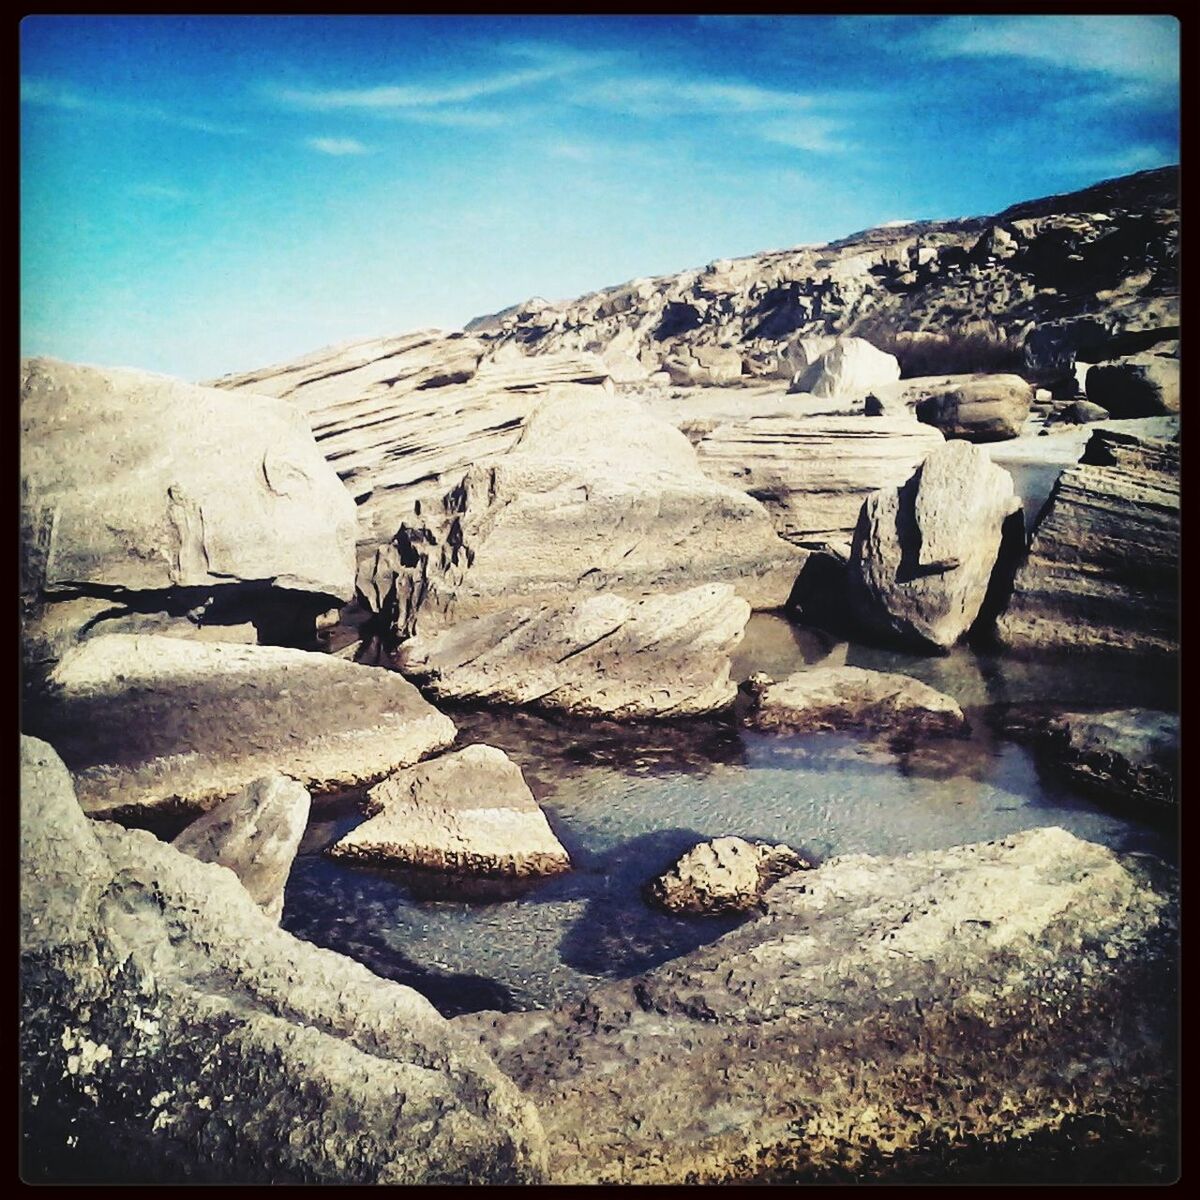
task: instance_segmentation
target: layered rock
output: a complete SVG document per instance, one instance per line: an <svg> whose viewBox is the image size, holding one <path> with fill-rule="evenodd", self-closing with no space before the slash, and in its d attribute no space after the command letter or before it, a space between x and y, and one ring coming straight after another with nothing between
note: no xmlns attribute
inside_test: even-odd
<svg viewBox="0 0 1200 1200"><path fill-rule="evenodd" d="M66 769L47 743L22 740L21 871L21 1000L22 1176L30 1182L187 1183L524 1183L540 1181L544 1149L537 1117L509 1080L417 992L374 975L354 961L301 941L275 927L230 872L180 853L147 833L88 822L75 801Z"/></svg>
<svg viewBox="0 0 1200 1200"><path fill-rule="evenodd" d="M368 792L368 821L349 832L329 849L333 856L381 865L400 864L464 873L515 876L550 874L568 869L571 862L533 797L518 767L501 750L485 745L471 745L458 752L395 773Z"/></svg>
<svg viewBox="0 0 1200 1200"><path fill-rule="evenodd" d="M777 682L764 675L752 676L749 682L755 704L745 720L756 728L796 731L838 730L859 728L923 734L953 734L965 731L966 723L962 710L954 699L909 676L848 666L806 669Z"/></svg>
<svg viewBox="0 0 1200 1200"><path fill-rule="evenodd" d="M721 837L698 845L688 852L668 871L653 881L647 888L648 899L670 912L704 914L748 912L758 905L764 892L785 875L812 865L788 846L753 843L738 837Z"/></svg>
<svg viewBox="0 0 1200 1200"><path fill-rule="evenodd" d="M711 479L745 491L768 510L780 535L793 543L850 541L865 496L882 487L899 485L944 440L939 432L907 418L799 417L782 415L753 417L721 424L701 440L696 450L701 468Z"/></svg>
<svg viewBox="0 0 1200 1200"><path fill-rule="evenodd" d="M730 653L740 640L751 609L728 585L711 584L679 592L637 600L608 592L571 602L514 608L462 621L446 630L413 638L400 648L398 660L404 672L420 680L425 691L435 698L534 707L583 715L627 719L690 716L729 707L737 692L730 678Z"/></svg>
<svg viewBox="0 0 1200 1200"><path fill-rule="evenodd" d="M1028 557L1015 574L1012 596L995 629L1003 642L1011 647L1074 646L1113 646L1158 653L1176 653L1179 646L1179 444L1101 430L1093 434L1079 465L1061 473L1031 540Z"/></svg>
<svg viewBox="0 0 1200 1200"><path fill-rule="evenodd" d="M1105 409L1115 418L1136 418L1178 413L1180 409L1180 363L1177 357L1146 353L1115 361L1095 364L1088 368L1085 384L1088 401Z"/></svg>
<svg viewBox="0 0 1200 1200"><path fill-rule="evenodd" d="M21 380L21 571L30 639L40 655L53 660L83 632L103 631L107 622L155 614L186 632L198 625L256 622L266 634L306 623L310 634L316 614L353 595L356 507L324 459L301 412L269 396L228 394L145 372L80 366L46 359L25 361ZM69 610L56 610L63 601L75 601Z"/></svg>
<svg viewBox="0 0 1200 1200"><path fill-rule="evenodd" d="M874 387L898 381L901 373L898 361L894 356L878 349L863 338L849 337L838 339L809 366L794 377L790 391L807 393L820 397L844 396L861 397Z"/></svg>
<svg viewBox="0 0 1200 1200"><path fill-rule="evenodd" d="M854 537L848 573L849 598L858 620L869 630L881 636L943 649L950 647L970 630L1002 582L992 583L999 562L1002 572L1008 569L1009 554L1024 541L1021 507L1009 473L991 462L985 449L959 440L936 449L902 487L876 492L864 503Z"/></svg>
<svg viewBox="0 0 1200 1200"><path fill-rule="evenodd" d="M685 589L705 582L726 581L755 608L780 607L786 602L804 554L779 539L763 506L743 493L706 479L686 438L631 400L569 392L556 395L531 417L517 447L502 457L472 468L423 521L403 526L397 537L398 555L375 567L372 591L387 611L393 607L399 636L428 633L517 606L554 605L606 591L651 594ZM394 574L394 599L383 581Z"/></svg>
<svg viewBox="0 0 1200 1200"><path fill-rule="evenodd" d="M598 987L581 1003L550 1012L460 1016L537 1105L547 1132L550 1178L554 1183L811 1182L953 1178L955 1166L988 1151L1011 1150L1037 1162L1039 1137L1070 1139L1073 1114L1089 1114L1072 1147L1097 1120L1131 1131L1170 1178L1177 1130L1171 1107L1179 1083L1168 1033L1177 1017L1169 982L1173 950L1163 925L1168 899L1109 851L1056 829L1037 829L997 842L893 858L850 855L786 878L765 894L765 916L647 975Z"/></svg>
<svg viewBox="0 0 1200 1200"><path fill-rule="evenodd" d="M26 715L26 729L53 739L75 775L81 804L89 814L123 818L211 808L267 773L284 772L313 792L371 782L454 741L454 724L424 700L412 685L394 672L347 662L325 655L274 647L195 643L164 637L109 635L92 639L68 653L51 675L49 695Z"/></svg>
<svg viewBox="0 0 1200 1200"><path fill-rule="evenodd" d="M232 871L252 898L272 921L278 923L282 917L285 887L310 815L310 797L307 790L294 780L278 774L261 777L190 824L172 843L176 849L202 862L213 862Z"/></svg>

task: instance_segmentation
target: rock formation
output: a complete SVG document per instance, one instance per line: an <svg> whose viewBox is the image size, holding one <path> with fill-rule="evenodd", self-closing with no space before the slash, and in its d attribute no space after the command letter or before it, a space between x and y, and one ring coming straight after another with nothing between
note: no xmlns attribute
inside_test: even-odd
<svg viewBox="0 0 1200 1200"><path fill-rule="evenodd" d="M947 388L932 388L914 402L913 411L917 419L942 431L947 438L964 438L976 442L992 442L1019 436L1030 413L1034 389L1019 376L1000 374L989 376L975 376Z"/></svg>
<svg viewBox="0 0 1200 1200"><path fill-rule="evenodd" d="M794 377L790 391L811 394L820 397L843 396L861 398L873 387L899 380L901 371L897 358L878 349L862 338L849 337L838 339L808 367Z"/></svg>
<svg viewBox="0 0 1200 1200"><path fill-rule="evenodd" d="M1178 357L1148 353L1090 366L1086 375L1086 393L1089 401L1107 410L1114 418L1135 418L1178 413L1180 409L1180 365Z"/></svg>
<svg viewBox="0 0 1200 1200"><path fill-rule="evenodd" d="M970 630L984 608L999 560L1003 571L1011 545L1023 543L1021 508L1009 473L991 462L985 449L957 440L935 450L903 486L874 493L863 505L851 553L848 581L851 604L864 627L875 634L943 649L951 646Z"/></svg>
<svg viewBox="0 0 1200 1200"><path fill-rule="evenodd" d="M647 889L648 899L670 912L705 914L748 912L758 905L764 892L785 874L812 866L788 846L753 843L737 837L722 837L700 844L689 851L666 873L652 881Z"/></svg>
<svg viewBox="0 0 1200 1200"><path fill-rule="evenodd" d="M395 773L368 792L369 820L344 836L329 850L332 855L379 865L401 864L464 873L517 876L549 874L569 869L569 856L555 837L517 767L502 751L488 745L473 745L459 751Z"/></svg>
<svg viewBox="0 0 1200 1200"><path fill-rule="evenodd" d="M89 640L67 654L51 676L49 696L26 720L29 731L52 738L76 777L80 802L89 814L133 818L155 813L196 812L212 807L267 773L284 772L313 792L371 782L452 743L456 727L395 672L357 665L325 655L274 647L195 643L164 637L108 635Z"/></svg>

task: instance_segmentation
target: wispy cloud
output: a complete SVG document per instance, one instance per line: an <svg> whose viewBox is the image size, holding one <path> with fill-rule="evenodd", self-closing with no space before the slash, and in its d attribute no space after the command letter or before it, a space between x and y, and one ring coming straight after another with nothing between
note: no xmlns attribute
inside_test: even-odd
<svg viewBox="0 0 1200 1200"><path fill-rule="evenodd" d="M354 138L315 137L307 140L306 145L310 148L321 153L332 156L356 156L370 153L370 148Z"/></svg>
<svg viewBox="0 0 1200 1200"><path fill-rule="evenodd" d="M793 148L816 153L841 153L852 147L840 136L846 127L846 122L834 119L812 116L783 118L766 122L757 129L759 136L768 141Z"/></svg>
<svg viewBox="0 0 1200 1200"><path fill-rule="evenodd" d="M135 198L166 202L174 204L186 202L192 199L192 194L176 186L154 182L142 182L133 184L128 189L128 193Z"/></svg>
<svg viewBox="0 0 1200 1200"><path fill-rule="evenodd" d="M222 136L241 136L249 133L247 129L148 104L133 104L90 93L82 93L59 81L35 77L26 77L21 80L20 102L31 106L86 113L121 120L150 121L192 131Z"/></svg>
<svg viewBox="0 0 1200 1200"><path fill-rule="evenodd" d="M1098 176L1113 176L1168 165L1178 161L1178 155L1150 145L1140 145L1121 151L1115 151L1111 154L1069 159L1070 166L1077 171Z"/></svg>

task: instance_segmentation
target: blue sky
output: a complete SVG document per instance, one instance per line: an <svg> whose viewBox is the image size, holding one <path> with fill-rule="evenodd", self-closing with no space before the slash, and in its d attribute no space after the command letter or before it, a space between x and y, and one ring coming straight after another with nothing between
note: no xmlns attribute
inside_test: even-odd
<svg viewBox="0 0 1200 1200"><path fill-rule="evenodd" d="M195 379L284 360L333 342L433 326L448 328L536 294L553 299L727 257L835 238L885 221L970 215L1178 160L1179 24L1168 16L817 17L30 17L21 24L22 353L161 371Z"/></svg>

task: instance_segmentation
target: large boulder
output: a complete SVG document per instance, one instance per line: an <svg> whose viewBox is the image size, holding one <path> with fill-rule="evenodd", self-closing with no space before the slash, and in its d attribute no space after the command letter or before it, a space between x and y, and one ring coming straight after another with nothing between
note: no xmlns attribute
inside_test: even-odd
<svg viewBox="0 0 1200 1200"><path fill-rule="evenodd" d="M634 599L610 592L556 604L517 607L467 620L439 633L418 635L400 647L399 663L433 698L531 707L583 715L628 719L697 715L729 707L737 693L730 679L730 654L740 640L751 609L728 585L710 584L678 593Z"/></svg>
<svg viewBox="0 0 1200 1200"><path fill-rule="evenodd" d="M326 655L275 647L197 643L164 637L110 635L91 639L67 654L51 675L48 694L27 711L25 728L53 740L77 778L80 801L89 814L123 818L208 810L269 772L286 773L314 793L371 782L452 743L456 727L396 672L351 663Z"/></svg>
<svg viewBox="0 0 1200 1200"><path fill-rule="evenodd" d="M964 732L967 724L960 706L950 697L909 676L854 667L815 667L793 674L777 682L764 675L753 675L749 681L754 703L745 720L756 728L807 731L865 728L908 733L951 734Z"/></svg>
<svg viewBox="0 0 1200 1200"><path fill-rule="evenodd" d="M349 832L330 848L331 855L378 865L408 865L462 873L515 876L550 874L569 869L570 858L552 832L518 767L501 750L485 745L471 745L458 752L394 773L368 793L368 821Z"/></svg>
<svg viewBox="0 0 1200 1200"><path fill-rule="evenodd" d="M1014 1160L1028 1171L1053 1171L1057 1149L1073 1179L1096 1164L1097 1128L1142 1151L1141 1163L1120 1156L1124 1179L1171 1179L1178 1152L1178 1077L1172 1040L1178 1013L1172 988L1171 883L1152 884L1140 865L1049 827L989 843L890 858L849 855L786 877L763 897L764 914L696 952L644 975L599 986L582 1001L548 1012L471 1014L453 1022L476 1033L537 1106L547 1132L550 1180L555 1183L649 1183L927 1181Z"/></svg>
<svg viewBox="0 0 1200 1200"><path fill-rule="evenodd" d="M285 887L308 822L311 801L308 791L294 780L275 774L261 777L190 824L172 843L177 849L200 861L216 863L233 871L252 898L274 922L279 923L283 911Z"/></svg>
<svg viewBox="0 0 1200 1200"><path fill-rule="evenodd" d="M944 439L940 433L905 416L869 420L860 416L797 416L757 416L723 423L702 439L696 449L700 466L712 480L742 489L765 506L781 536L795 543L850 540L864 499L879 487L898 486Z"/></svg>
<svg viewBox="0 0 1200 1200"><path fill-rule="evenodd" d="M1015 648L1105 646L1165 654L1177 653L1179 645L1180 492L1178 443L1103 430L1093 433L1080 464L1061 473L1031 539L1028 556L1015 575L1011 597L995 628L1003 643Z"/></svg>
<svg viewBox="0 0 1200 1200"><path fill-rule="evenodd" d="M1015 547L1024 544L1021 505L1009 473L991 462L985 449L963 441L953 441L934 451L902 487L875 492L864 504L854 536L848 574L849 597L856 616L868 630L884 637L941 649L949 648L969 631L1003 581L992 582L998 566L1003 574Z"/></svg>
<svg viewBox="0 0 1200 1200"><path fill-rule="evenodd" d="M714 915L735 912L749 912L758 905L765 890L786 874L812 865L788 846L749 842L739 837L728 836L701 843L685 854L666 872L652 881L646 890L650 901L670 912Z"/></svg>
<svg viewBox="0 0 1200 1200"><path fill-rule="evenodd" d="M742 355L733 348L705 345L691 345L680 347L663 361L663 368L668 374L672 384L686 386L718 385L739 382L743 373Z"/></svg>
<svg viewBox="0 0 1200 1200"><path fill-rule="evenodd" d="M1133 418L1180 413L1180 363L1178 358L1151 353L1143 353L1116 361L1090 365L1085 378L1087 401L1105 408L1114 418Z"/></svg>
<svg viewBox="0 0 1200 1200"><path fill-rule="evenodd" d="M1017 375L992 375L973 378L950 388L934 391L917 400L914 406L914 412L918 420L941 430L947 438L964 438L977 442L999 441L1018 436L1030 413L1034 391L1033 387Z"/></svg>
<svg viewBox="0 0 1200 1200"><path fill-rule="evenodd" d="M396 558L377 569L373 594L394 610L399 636L425 634L518 606L554 604L603 592L655 594L726 581L755 608L781 607L789 595L804 554L779 538L764 507L744 493L706 479L685 436L631 400L580 391L561 393L531 416L518 446L506 455L471 468L436 510L400 528ZM379 577L395 572L394 594Z"/></svg>
<svg viewBox="0 0 1200 1200"><path fill-rule="evenodd" d="M110 601L105 616L160 609L179 617L192 610L221 621L221 609L242 607L262 623L286 621L289 611L306 620L353 595L356 524L355 504L317 446L302 412L280 400L249 394L236 396L140 371L79 366L44 358L23 363L21 389L21 500L22 592L36 621L40 602L84 596Z"/></svg>
<svg viewBox="0 0 1200 1200"><path fill-rule="evenodd" d="M49 744L23 737L21 825L21 1173L26 1182L152 1183L528 1183L542 1178L543 1136L530 1105L479 1049L413 990L378 977L350 959L299 940L275 927L229 870L184 855L145 832L88 822L74 798L69 774Z"/></svg>
<svg viewBox="0 0 1200 1200"><path fill-rule="evenodd" d="M789 390L821 397L845 396L862 398L872 387L900 380L900 366L895 356L880 350L861 337L840 338L807 368L795 376Z"/></svg>

